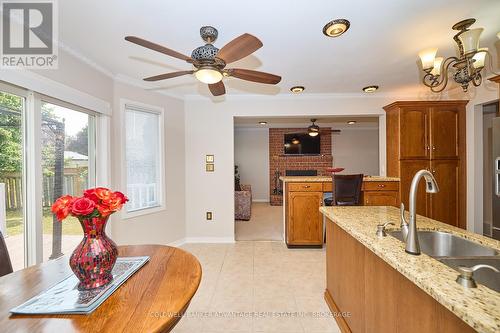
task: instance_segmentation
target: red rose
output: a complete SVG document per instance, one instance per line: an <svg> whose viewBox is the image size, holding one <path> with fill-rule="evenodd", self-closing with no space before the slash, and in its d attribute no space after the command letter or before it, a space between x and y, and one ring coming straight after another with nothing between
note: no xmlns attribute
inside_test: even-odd
<svg viewBox="0 0 500 333"><path fill-rule="evenodd" d="M51 210L56 216L59 221L61 221L67 217L71 211L72 205L74 198L68 194L57 199L54 203L51 208Z"/></svg>
<svg viewBox="0 0 500 333"><path fill-rule="evenodd" d="M76 199L73 203L71 210L71 211L74 215L81 216L85 216L91 214L94 210L96 206L95 202L92 200L86 197L83 197Z"/></svg>
<svg viewBox="0 0 500 333"><path fill-rule="evenodd" d="M113 211L109 209L110 208L104 205L97 205L97 207L96 207L102 217L106 217L112 214L113 212Z"/></svg>
<svg viewBox="0 0 500 333"><path fill-rule="evenodd" d="M118 197L119 198L120 198L122 204L124 204L129 201L128 197L123 194L122 192L116 191L115 193L114 191L114 196Z"/></svg>
<svg viewBox="0 0 500 333"><path fill-rule="evenodd" d="M88 189L84 191L84 197L85 197L93 201L97 204L99 202L99 198L97 196L95 192L95 189Z"/></svg>
<svg viewBox="0 0 500 333"><path fill-rule="evenodd" d="M101 200L106 201L110 199L112 195L112 193L109 189L101 187L97 187L99 188L95 188L95 195Z"/></svg>

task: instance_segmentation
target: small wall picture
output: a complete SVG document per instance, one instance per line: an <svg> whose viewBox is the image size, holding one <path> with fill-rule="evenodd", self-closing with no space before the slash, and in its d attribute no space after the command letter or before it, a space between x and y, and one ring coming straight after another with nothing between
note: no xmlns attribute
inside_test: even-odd
<svg viewBox="0 0 500 333"><path fill-rule="evenodd" d="M206 166L206 171L209 172L214 172L214 164L212 163L207 163Z"/></svg>
<svg viewBox="0 0 500 333"><path fill-rule="evenodd" d="M206 163L214 163L214 155L206 155Z"/></svg>

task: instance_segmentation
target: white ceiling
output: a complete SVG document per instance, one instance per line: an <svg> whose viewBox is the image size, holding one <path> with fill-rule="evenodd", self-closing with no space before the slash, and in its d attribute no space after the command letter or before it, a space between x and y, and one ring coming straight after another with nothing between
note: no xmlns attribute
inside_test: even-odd
<svg viewBox="0 0 500 333"><path fill-rule="evenodd" d="M449 56L455 54L451 26L462 19L473 17L477 19L476 27L485 27L481 45L500 49L500 43L495 36L500 30L500 0L361 0L339 1L288 0L284 1L254 0L250 1L216 0L206 1L186 0L174 2L162 0L135 1L131 0L72 0L59 2L59 35L62 43L115 75L136 79L172 71L190 69L190 65L180 60L163 55L124 41L125 35L135 35L161 44L187 55L195 48L203 44L198 29L205 24L218 28L219 38L214 44L220 48L232 39L246 32L253 34L262 40L264 46L252 55L229 66L259 70L281 75L283 81L277 86L250 83L232 78L224 78L229 94L288 94L291 86L299 84L306 87L305 93L359 93L363 85L378 84L381 92L413 93L425 88L421 85L417 54L419 50L432 46L439 47L439 55ZM148 84L148 87L181 96L197 94L208 95L208 89L193 77L187 76ZM351 27L341 38L327 38L322 33L323 25L334 18L350 19Z"/></svg>

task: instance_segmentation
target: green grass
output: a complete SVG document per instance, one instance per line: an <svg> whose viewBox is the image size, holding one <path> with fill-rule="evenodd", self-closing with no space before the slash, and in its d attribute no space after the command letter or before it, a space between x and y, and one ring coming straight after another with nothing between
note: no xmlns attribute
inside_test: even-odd
<svg viewBox="0 0 500 333"><path fill-rule="evenodd" d="M24 230L22 215L22 211L18 210L16 211L8 211L6 214L7 220L6 222L7 234L11 236L22 234ZM56 222L58 223L62 223L62 235L83 235L83 231L77 218L69 217L62 222ZM53 223L52 214L49 209L44 209L42 221L43 225L43 234L52 234L53 227Z"/></svg>

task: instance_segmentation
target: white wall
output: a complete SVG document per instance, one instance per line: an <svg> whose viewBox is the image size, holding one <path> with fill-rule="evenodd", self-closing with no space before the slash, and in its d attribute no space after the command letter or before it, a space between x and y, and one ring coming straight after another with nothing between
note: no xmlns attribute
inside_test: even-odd
<svg viewBox="0 0 500 333"><path fill-rule="evenodd" d="M186 225L187 238L193 240L218 241L234 241L234 181L233 176L234 154L233 139L234 141L233 116L289 116L354 115L381 116L381 127L385 126L385 115L382 107L396 100L406 99L400 96L368 96L359 94L346 96L331 95L303 96L292 95L278 96L226 96L224 100L214 101L199 97L193 97L185 101L186 117ZM206 154L215 154L215 173L205 173L204 159ZM385 131L379 136L380 148L380 157L381 173L385 172ZM205 221L205 211L211 211L215 214L213 221Z"/></svg>
<svg viewBox="0 0 500 333"><path fill-rule="evenodd" d="M379 175L379 130L377 126L376 128L366 128L342 129L342 133L332 135L332 151L334 166L345 168L344 174L352 174L361 173L367 175Z"/></svg>
<svg viewBox="0 0 500 333"><path fill-rule="evenodd" d="M253 201L268 202L270 197L269 170L269 130L266 128L235 128L234 135L234 163L238 166L241 179L241 184L250 184L252 187L252 197Z"/></svg>
<svg viewBox="0 0 500 333"><path fill-rule="evenodd" d="M114 215L111 222L111 229L114 240L119 244L166 244L184 239L185 235L185 155L184 132L185 121L183 101L170 97L147 91L142 88L127 85L123 83L115 82L114 87L114 96L111 138L111 175L113 188L120 189L125 189L127 185L122 182L122 175L125 170L122 164L121 147L123 141L122 136L122 125L123 111L120 107L120 100L124 99L159 107L164 109L165 156L164 179L166 190L166 208L162 211L132 218L125 219L119 214Z"/></svg>

